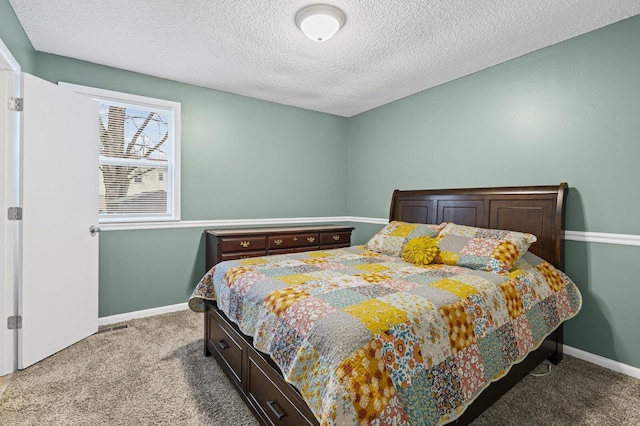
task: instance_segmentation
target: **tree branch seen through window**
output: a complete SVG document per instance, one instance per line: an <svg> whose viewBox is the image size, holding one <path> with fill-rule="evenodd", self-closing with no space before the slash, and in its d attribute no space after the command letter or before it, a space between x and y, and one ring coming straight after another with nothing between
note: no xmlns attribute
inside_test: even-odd
<svg viewBox="0 0 640 426"><path fill-rule="evenodd" d="M101 104L99 125L100 129L100 155L104 158L118 158L134 160L148 160L163 163L167 163L167 156L164 147L169 136L168 119L156 111L145 111L113 105ZM100 167L104 189L104 199L103 214L124 213L134 210L162 213L166 210L166 189L164 189L162 171L147 167L138 167L131 162L117 164L107 161L102 161Z"/></svg>

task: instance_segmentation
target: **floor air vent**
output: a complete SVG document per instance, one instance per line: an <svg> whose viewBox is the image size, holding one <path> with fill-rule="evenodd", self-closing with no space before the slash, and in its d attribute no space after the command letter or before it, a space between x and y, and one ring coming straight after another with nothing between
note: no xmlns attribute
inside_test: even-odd
<svg viewBox="0 0 640 426"><path fill-rule="evenodd" d="M128 328L128 324L124 324L122 325L115 325L109 326L99 327L97 334L102 333L114 331Z"/></svg>

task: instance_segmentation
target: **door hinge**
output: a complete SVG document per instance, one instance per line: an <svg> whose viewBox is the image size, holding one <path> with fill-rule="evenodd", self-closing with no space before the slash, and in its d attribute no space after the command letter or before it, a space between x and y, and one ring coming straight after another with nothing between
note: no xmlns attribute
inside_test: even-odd
<svg viewBox="0 0 640 426"><path fill-rule="evenodd" d="M22 327L22 317L18 315L14 316L11 316L7 318L7 328L10 330L17 329L21 329Z"/></svg>
<svg viewBox="0 0 640 426"><path fill-rule="evenodd" d="M11 111L23 111L23 108L24 102L23 98L15 97L9 97L8 100L8 109Z"/></svg>
<svg viewBox="0 0 640 426"><path fill-rule="evenodd" d="M8 220L18 221L22 220L23 213L22 208L23 207L9 207L8 210Z"/></svg>

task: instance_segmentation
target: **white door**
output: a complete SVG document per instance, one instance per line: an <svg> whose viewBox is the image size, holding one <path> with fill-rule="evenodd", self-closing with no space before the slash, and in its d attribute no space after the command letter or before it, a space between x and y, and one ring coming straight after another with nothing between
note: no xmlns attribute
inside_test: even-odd
<svg viewBox="0 0 640 426"><path fill-rule="evenodd" d="M30 75L23 74L22 94L24 101L21 124L22 143L21 192L23 212L22 225L22 269L20 299L22 326L19 332L18 368L22 369L96 332L98 319L98 235L90 235L89 228L98 224L98 174L96 169L98 156L98 106L97 102Z"/></svg>

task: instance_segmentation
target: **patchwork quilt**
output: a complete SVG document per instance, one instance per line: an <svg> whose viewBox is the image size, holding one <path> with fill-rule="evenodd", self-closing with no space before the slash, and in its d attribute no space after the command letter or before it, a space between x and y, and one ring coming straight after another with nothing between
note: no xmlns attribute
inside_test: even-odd
<svg viewBox="0 0 640 426"><path fill-rule="evenodd" d="M512 365L521 361L564 321L576 315L581 308L582 298L576 286L565 274L527 251L504 275L456 266L433 264L419 267L397 258L357 247L281 255L222 262L210 270L198 284L189 301L190 309L204 311L204 300L216 300L219 308L246 334L253 337L256 349L270 355L280 368L286 380L296 386L321 424L421 425L446 423L457 418L485 387L506 374Z"/></svg>

